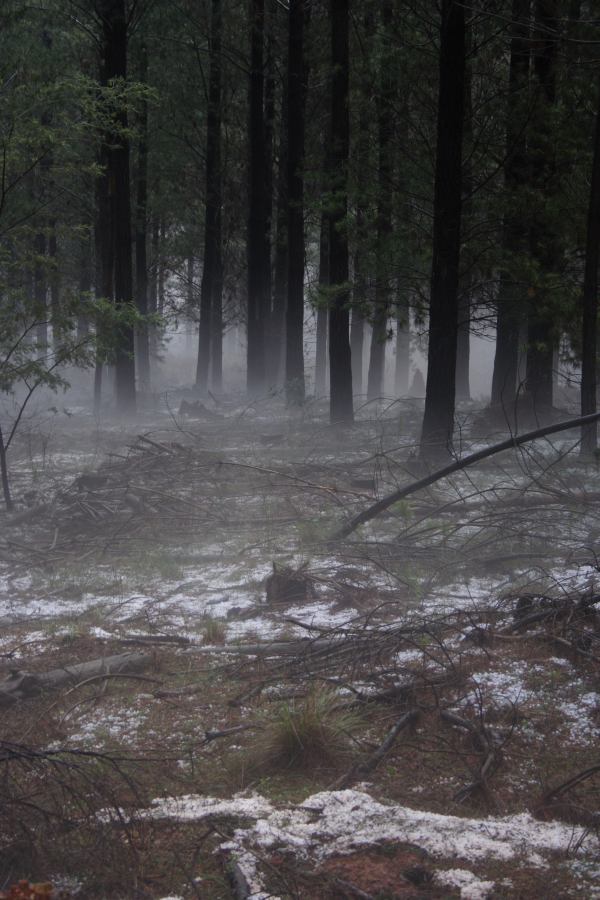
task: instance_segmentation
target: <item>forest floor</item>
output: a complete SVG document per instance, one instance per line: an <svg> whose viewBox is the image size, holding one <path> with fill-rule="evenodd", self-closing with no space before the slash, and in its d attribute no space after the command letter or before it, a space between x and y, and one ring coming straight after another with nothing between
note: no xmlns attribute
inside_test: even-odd
<svg viewBox="0 0 600 900"><path fill-rule="evenodd" d="M0 675L2 782L0 833L0 890L21 879L50 882L67 897L98 898L404 898L599 897L600 699L600 568L600 471L578 459L576 433L569 432L500 454L398 503L341 542L328 539L351 515L424 472L414 453L422 409L416 401L364 405L353 428L331 428L324 404L311 403L288 416L276 398L249 406L234 399L177 414L183 392L128 425L98 421L79 407L36 415L22 431L11 461L16 511L0 516ZM71 679L59 690L33 691L14 704L2 689L28 677L128 653L136 665ZM501 438L487 416L473 405L461 409L461 456Z"/></svg>

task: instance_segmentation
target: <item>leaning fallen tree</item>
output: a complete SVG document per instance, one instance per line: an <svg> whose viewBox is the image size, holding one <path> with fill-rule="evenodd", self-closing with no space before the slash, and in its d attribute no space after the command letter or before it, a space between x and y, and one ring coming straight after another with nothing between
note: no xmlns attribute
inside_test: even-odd
<svg viewBox="0 0 600 900"><path fill-rule="evenodd" d="M360 526L371 520L399 501L451 475L503 451L517 447L549 435L576 428L582 428L600 419L600 412L560 422L518 435L513 435L503 441L459 459L436 471L389 494L354 516L331 536L330 541L340 540L350 535Z"/></svg>

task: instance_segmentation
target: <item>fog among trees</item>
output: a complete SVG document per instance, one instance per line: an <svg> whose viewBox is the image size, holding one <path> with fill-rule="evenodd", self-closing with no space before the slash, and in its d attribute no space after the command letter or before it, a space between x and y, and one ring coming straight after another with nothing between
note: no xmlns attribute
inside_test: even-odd
<svg viewBox="0 0 600 900"><path fill-rule="evenodd" d="M600 3L550 0L5 0L0 6L0 677L0 897L216 898L487 897L590 896L596 876L600 630L598 623L598 271L600 260Z"/></svg>

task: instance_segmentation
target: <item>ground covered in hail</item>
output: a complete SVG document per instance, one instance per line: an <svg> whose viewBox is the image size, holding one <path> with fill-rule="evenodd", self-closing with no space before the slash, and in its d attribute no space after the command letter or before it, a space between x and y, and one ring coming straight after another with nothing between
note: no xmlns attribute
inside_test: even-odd
<svg viewBox="0 0 600 900"><path fill-rule="evenodd" d="M183 395L170 395L133 425L97 421L82 409L40 411L22 431L10 461L16 510L1 515L0 559L2 815L0 819L0 886L45 883L46 896L98 898L271 898L600 897L598 830L600 787L600 645L598 548L600 544L600 472L578 459L578 434L571 431L504 452L398 502L341 541L333 538L339 527L378 499L426 474L414 450L422 411L417 401L366 405L352 428L331 428L324 405L313 401L291 415L276 398L250 405L235 398L178 407ZM462 408L458 457L503 438L503 426L474 405Z"/></svg>

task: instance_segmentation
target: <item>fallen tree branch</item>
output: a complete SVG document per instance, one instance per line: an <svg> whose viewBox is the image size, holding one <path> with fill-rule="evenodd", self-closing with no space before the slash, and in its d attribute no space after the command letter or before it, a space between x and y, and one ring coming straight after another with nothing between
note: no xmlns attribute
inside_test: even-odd
<svg viewBox="0 0 600 900"><path fill-rule="evenodd" d="M427 487L448 476L464 469L482 460L508 449L515 448L538 438L590 424L600 419L600 412L557 423L518 435L514 435L503 441L469 455L427 475L423 478L393 492L353 517L330 537L330 541L340 540L348 536L360 526L378 515L400 500Z"/></svg>
<svg viewBox="0 0 600 900"><path fill-rule="evenodd" d="M391 727L384 740L376 750L364 761L355 765L331 786L328 790L343 790L353 783L356 779L369 774L376 768L392 747L400 733L415 722L419 715L419 710L409 710Z"/></svg>
<svg viewBox="0 0 600 900"><path fill-rule="evenodd" d="M56 690L66 686L75 686L86 680L97 677L125 673L138 672L148 667L152 661L152 655L138 653L127 653L102 658L41 673L32 673L16 670L0 683L0 707L5 707L17 702L35 697L48 690Z"/></svg>

